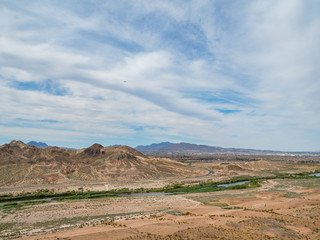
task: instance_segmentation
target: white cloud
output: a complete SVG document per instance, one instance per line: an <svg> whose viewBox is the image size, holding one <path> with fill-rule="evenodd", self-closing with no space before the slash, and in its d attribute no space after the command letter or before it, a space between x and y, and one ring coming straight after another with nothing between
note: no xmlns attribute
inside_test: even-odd
<svg viewBox="0 0 320 240"><path fill-rule="evenodd" d="M293 1L226 2L192 1L187 3L178 1L164 1L153 3L140 1L84 7L81 2L75 7L70 8L70 3L45 2L41 1L17 8L21 1L16 1L0 10L2 16L0 42L0 86L4 93L0 97L1 124L6 127L5 136L32 136L44 139L48 136L42 128L57 129L54 139L78 132L82 136L115 139L136 139L136 144L147 144L144 139L179 139L231 147L251 147L289 150L300 149L311 150L317 148L320 116L319 111L320 91L318 62L320 58L318 43L320 38L320 21L309 2ZM38 89L21 90L13 87L11 82L42 82L47 79L52 79L58 87L68 90L66 95L60 97ZM36 128L30 123L41 120L56 120L52 122L40 122L40 130L33 136L30 129ZM28 119L30 126L22 127L17 119ZM232 114L222 114L219 110L240 110Z"/></svg>

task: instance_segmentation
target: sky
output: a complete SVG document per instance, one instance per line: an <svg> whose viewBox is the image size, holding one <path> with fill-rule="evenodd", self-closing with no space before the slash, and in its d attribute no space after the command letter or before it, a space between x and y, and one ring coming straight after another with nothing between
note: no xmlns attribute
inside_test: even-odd
<svg viewBox="0 0 320 240"><path fill-rule="evenodd" d="M32 140L45 142L50 145L80 148L99 143L105 146L116 144L125 144L133 147L166 141L195 143L215 146L292 151L320 151L320 2L316 0L216 0L186 1L182 0L156 1L141 0L129 1L70 0L60 1L35 0L31 1L0 0L0 145L15 139L27 142Z"/></svg>

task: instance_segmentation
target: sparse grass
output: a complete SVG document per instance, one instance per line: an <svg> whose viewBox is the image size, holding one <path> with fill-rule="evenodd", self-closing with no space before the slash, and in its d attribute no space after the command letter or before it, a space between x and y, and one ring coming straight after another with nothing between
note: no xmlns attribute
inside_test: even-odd
<svg viewBox="0 0 320 240"><path fill-rule="evenodd" d="M35 205L40 204L47 202L48 201L28 201L30 202L16 203L10 203L0 206L0 210L2 210L4 212L8 212L8 211L21 209L22 207Z"/></svg>
<svg viewBox="0 0 320 240"><path fill-rule="evenodd" d="M261 182L264 180L271 179L275 180L281 184L274 187L278 189L284 188L287 189L293 187L299 186L312 188L320 186L320 178L316 177L309 177L310 172L303 172L305 173L291 174L278 174L277 176L269 177L263 177L242 176L234 178L221 182L201 182L193 186L180 184L172 184L171 186L167 186L163 188L157 188L147 189L141 188L133 190L127 188L109 191L83 191L81 188L80 191L70 191L62 193L55 193L46 189L37 191L36 193L27 193L14 196L9 194L5 195L0 195L0 202L7 202L11 201L13 202L0 207L1 211L9 213L14 210L18 210L24 207L45 203L42 199L50 198L59 201L101 198L119 197L116 194L127 193L162 192L170 192L174 194L196 193L207 192L214 192L228 190L246 189L251 188L259 187ZM200 199L193 199L204 204L215 205L224 208L229 208L223 204L212 204L213 200L212 197L196 197ZM247 181L250 180L250 182L242 185L227 187L217 187L220 184L232 183L242 181ZM290 193L285 193L284 197L294 198L299 196L291 191ZM19 201L21 200L27 201L22 203L16 203L13 201ZM35 199L39 199L39 201L34 201Z"/></svg>
<svg viewBox="0 0 320 240"><path fill-rule="evenodd" d="M17 223L0 223L0 233L5 230L9 230L14 228Z"/></svg>
<svg viewBox="0 0 320 240"><path fill-rule="evenodd" d="M172 189L168 189L166 192L188 193L212 192L218 191L229 190L233 190L251 188L257 187L261 186L259 181L256 180L251 177L249 179L247 178L236 178L221 182L211 182L201 183L197 185L191 186L182 186L184 185L176 186ZM239 182L243 182L241 181L250 181L250 182L242 184L243 185L237 185L225 187L219 187L220 184L230 184Z"/></svg>
<svg viewBox="0 0 320 240"><path fill-rule="evenodd" d="M212 224L205 224L202 226L189 227L178 231L172 235L163 236L144 233L126 239L220 239L306 239L303 234L286 228L286 225L310 228L313 232L308 239L318 239L316 236L318 227L319 215L319 209L316 203L305 208L300 206L291 211L289 215L275 209L250 209L247 216L238 215L231 211L225 211L224 215L219 214L208 217L218 221L227 221L226 225L216 226ZM15 237L23 236L24 233L33 229L39 229L40 233L63 230L67 228L82 227L87 225L104 224L116 227L126 227L112 220L120 215L127 216L131 215L134 218L136 214L140 216L146 212L133 213L87 216L65 218L56 220L36 223L32 224L22 223L11 223L11 225L0 225L0 233L3 226L4 232L0 237L7 239ZM256 197L261 192L257 189L252 189L248 191L221 191L210 194L200 194L186 195L186 197L194 200L203 202L207 205L216 206L226 210L237 208L237 201L233 202L228 199L225 204L223 198L227 198ZM273 180L288 188L303 184L314 184L319 183L319 179L313 178L313 179L290 178ZM185 210L174 210L166 209L161 212L176 215L181 215L181 217L174 218L176 222L172 222L172 224L189 224L182 221L184 215L189 215L186 208ZM298 197L304 194L298 194L293 191L279 191L273 184L271 189L263 189L263 192L276 191L276 195L292 198ZM159 220L165 220L154 215L149 217L157 218ZM205 187L207 183L201 183L201 187ZM176 186L175 190L184 186L182 185ZM273 237L267 235L272 231ZM138 191L146 191L144 188ZM250 216L254 211L255 215Z"/></svg>
<svg viewBox="0 0 320 240"><path fill-rule="evenodd" d="M212 201L214 202L209 202L205 203L205 205L214 206L222 208L231 207L229 205L225 203L218 202Z"/></svg>
<svg viewBox="0 0 320 240"><path fill-rule="evenodd" d="M310 172L304 172L302 173L292 174L284 173L280 173L276 176L262 177L242 176L233 178L226 181L218 182L201 182L198 184L191 186L180 184L176 184L162 188L156 188L146 189L142 188L131 190L127 188L115 190L107 191L70 191L61 193L57 193L51 192L47 189L39 190L35 193L26 193L15 196L9 195L0 195L0 202L11 202L32 200L43 199L51 198L58 201L63 200L87 199L98 198L118 197L118 194L128 193L127 194L133 193L156 192L165 192L181 194L182 193L188 193L211 192L227 190L233 190L250 188L261 187L260 183L265 180L272 179L313 179L318 185L320 181L318 177L309 176ZM249 181L251 182L245 184L226 187L218 187L218 185L223 184L238 183L236 182ZM313 184L310 181L308 185Z"/></svg>
<svg viewBox="0 0 320 240"><path fill-rule="evenodd" d="M297 187L314 188L318 188L320 185L320 178L318 177L309 177L305 179L278 179L276 180L279 184L274 187L278 189L286 188Z"/></svg>
<svg viewBox="0 0 320 240"><path fill-rule="evenodd" d="M44 222L40 222L32 224L33 227L36 228L56 228L63 225L67 225L71 226L77 224L85 223L92 220L100 220L114 217L114 215L99 215L97 216L87 216L68 218L63 218L56 220L48 221Z"/></svg>
<svg viewBox="0 0 320 240"><path fill-rule="evenodd" d="M30 224L23 222L19 223L15 222L11 223L0 223L0 239L8 239L21 236L21 233L24 232L36 229L43 233L46 232L53 232L61 230L66 229L77 227L81 227L91 225L96 225L100 224L111 225L115 227L125 227L125 225L113 222L116 217L141 215L143 212L131 212L129 213L108 214L102 215L84 216L78 217L66 218L62 218L55 220L48 221L42 222L38 222Z"/></svg>
<svg viewBox="0 0 320 240"><path fill-rule="evenodd" d="M255 194L251 192L250 193L246 192L240 193L234 193L236 192L229 193L226 191L222 191L224 192L216 192L216 194L212 195L205 195L201 196L197 195L187 195L186 198L199 202L205 205L211 205L220 207L224 207L225 206L223 203L219 202L220 199L229 198L231 197L234 198L248 197L255 198Z"/></svg>
<svg viewBox="0 0 320 240"><path fill-rule="evenodd" d="M281 174L280 170L261 170L261 172L275 175L276 176L280 174Z"/></svg>
<svg viewBox="0 0 320 240"><path fill-rule="evenodd" d="M291 198L297 198L303 195L295 192L287 192L281 196L284 196L282 197Z"/></svg>
<svg viewBox="0 0 320 240"><path fill-rule="evenodd" d="M314 177L316 178L308 179L302 179L299 181L297 181L295 182L296 186L304 187L309 188L319 188L320 184L320 180L319 176L318 178Z"/></svg>
<svg viewBox="0 0 320 240"><path fill-rule="evenodd" d="M115 194L119 192L115 191L85 191L87 192L79 191L69 191L61 193L56 193L44 191L43 190L35 193L26 193L15 196L9 195L1 195L0 198L0 202L9 202L24 201L42 199L46 199L51 198L54 200L64 200L83 199L95 198L106 197L113 197L118 196Z"/></svg>
<svg viewBox="0 0 320 240"><path fill-rule="evenodd" d="M95 198L99 198L118 197L118 194L123 194L153 192L171 192L173 193L178 192L182 193L199 192L203 192L218 191L230 189L242 189L250 187L255 187L260 186L258 182L254 180L251 180L251 183L240 185L228 187L218 187L219 184L234 183L243 180L243 178L236 178L228 181L218 182L201 183L197 185L191 186L184 186L181 184L176 184L162 188L155 188L147 189L141 188L133 190L130 190L127 188L109 191L71 191L60 193L55 193L44 190L40 190L35 193L26 193L15 196L9 195L0 195L0 202L12 202L33 200L42 199L46 199L50 198L57 201L66 200L91 199ZM38 204L46 201L41 201L33 202L29 201L31 202L6 204L1 208L18 208L25 205Z"/></svg>

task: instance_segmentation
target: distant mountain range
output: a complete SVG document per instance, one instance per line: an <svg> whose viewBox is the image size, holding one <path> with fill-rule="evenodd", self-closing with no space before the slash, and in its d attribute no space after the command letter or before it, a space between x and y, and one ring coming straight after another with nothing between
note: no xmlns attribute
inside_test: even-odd
<svg viewBox="0 0 320 240"><path fill-rule="evenodd" d="M43 142L31 141L27 143L27 145L32 146L34 146L38 148L42 148L53 147ZM59 147L59 148L67 150L73 150L75 151L80 149L65 147ZM119 145L112 145L115 146L121 146Z"/></svg>
<svg viewBox="0 0 320 240"><path fill-rule="evenodd" d="M169 142L164 142L160 143L155 143L148 145L140 145L134 148L137 150L141 149L142 150L144 151L147 150L165 149L165 148L176 144Z"/></svg>
<svg viewBox="0 0 320 240"><path fill-rule="evenodd" d="M288 152L279 151L265 150L248 149L236 148L225 148L216 146L200 145L181 142L182 143L161 142L163 143L154 143L150 145L144 145L146 146L138 145L135 149L145 154L198 154L202 153L203 154L208 153L225 154L229 153L234 154L279 154L284 153L288 154Z"/></svg>
<svg viewBox="0 0 320 240"><path fill-rule="evenodd" d="M47 143L41 142L31 141L27 143L27 145L34 146L38 148L46 148L50 146L46 144Z"/></svg>
<svg viewBox="0 0 320 240"><path fill-rule="evenodd" d="M149 145L139 145L133 148L145 154L207 154L263 154L301 154L303 155L308 154L315 155L313 154L319 155L320 151L312 152L287 152L283 151L263 150L255 149L233 148L225 148L216 146L202 145L187 143L183 142L179 143L165 142L159 143L153 143ZM34 146L38 148L46 148L50 146L43 142L30 141L26 145ZM64 147L60 147L61 149L72 150L79 150L77 149ZM109 147L117 147L122 146L117 144L108 146Z"/></svg>

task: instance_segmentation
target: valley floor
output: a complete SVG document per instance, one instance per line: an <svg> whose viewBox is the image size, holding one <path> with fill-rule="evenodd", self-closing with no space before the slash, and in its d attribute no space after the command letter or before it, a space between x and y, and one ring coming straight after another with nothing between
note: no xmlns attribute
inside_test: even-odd
<svg viewBox="0 0 320 240"><path fill-rule="evenodd" d="M320 239L320 178L312 179L295 179L271 180L264 182L261 188L168 196L134 197L56 202L41 204L1 214L0 225L2 238L8 238L24 235L21 239L45 239L49 240L66 239L78 240L89 239L218 239ZM25 236L31 234L37 234L34 236Z"/></svg>
<svg viewBox="0 0 320 240"><path fill-rule="evenodd" d="M284 179L280 178L264 181L261 187L213 192L177 195L88 199L52 202L9 209L0 209L0 239L49 240L67 239L71 240L134 239L276 239L320 239L320 177L302 179ZM261 176L280 175L286 173L311 172L319 169L319 163L301 164L263 161L241 162L218 162L198 164L199 167L209 168L215 172L212 176L206 176L200 179L185 179L183 183L191 185L204 181L217 181L242 176ZM113 188L147 188L162 187L176 182L171 180L155 181L144 181L111 183L108 187ZM55 188L56 192L71 190L77 190L80 186L85 190L105 190L105 184L96 184L78 185L60 185ZM34 188L15 188L14 194L24 191L34 191ZM3 194L9 190L3 188L0 192Z"/></svg>

